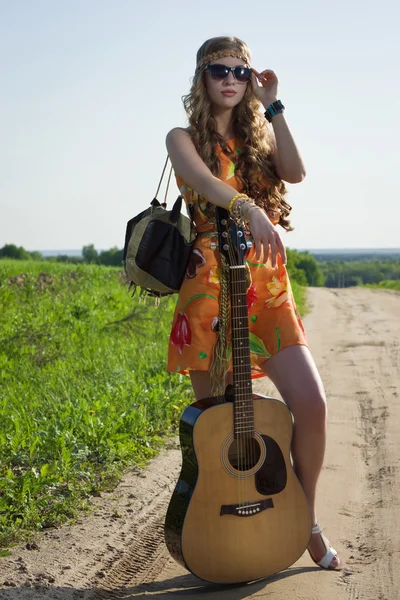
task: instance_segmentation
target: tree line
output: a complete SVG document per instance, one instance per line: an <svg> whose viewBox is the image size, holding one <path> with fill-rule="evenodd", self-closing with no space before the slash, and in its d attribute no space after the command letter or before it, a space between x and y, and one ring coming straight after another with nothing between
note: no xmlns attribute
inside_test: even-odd
<svg viewBox="0 0 400 600"><path fill-rule="evenodd" d="M287 268L290 279L296 281L303 286L347 287L365 284L377 284L383 281L400 281L400 254L389 258L369 260L360 255L358 261L352 256L350 261L334 259L330 255L329 260L320 261L308 251L298 251L287 248ZM39 251L30 252L21 247L11 244L7 244L0 249L0 258L11 258L19 260L37 260L53 262L62 262L96 264L110 266L122 267L123 250L116 247L107 250L97 251L93 244L82 247L82 256L73 257L65 255L61 255L50 257L44 257Z"/></svg>
<svg viewBox="0 0 400 600"><path fill-rule="evenodd" d="M72 256L60 254L56 256L44 257L40 252L36 251L31 252L24 249L22 246L18 247L13 244L6 244L0 251L0 258L11 258L19 260L29 260L55 262L84 263L99 264L109 266L122 266L123 250L116 247L98 252L92 244L82 247L82 256Z"/></svg>

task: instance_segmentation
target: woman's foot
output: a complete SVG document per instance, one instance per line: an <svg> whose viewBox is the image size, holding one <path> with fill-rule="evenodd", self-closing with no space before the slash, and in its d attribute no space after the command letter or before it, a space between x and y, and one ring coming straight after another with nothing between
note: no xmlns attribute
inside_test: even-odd
<svg viewBox="0 0 400 600"><path fill-rule="evenodd" d="M327 539L323 534L318 524L318 522L312 529L312 533L308 549L310 556L315 563L323 568L331 570L338 570L344 567L343 566L337 554L336 550L333 549Z"/></svg>

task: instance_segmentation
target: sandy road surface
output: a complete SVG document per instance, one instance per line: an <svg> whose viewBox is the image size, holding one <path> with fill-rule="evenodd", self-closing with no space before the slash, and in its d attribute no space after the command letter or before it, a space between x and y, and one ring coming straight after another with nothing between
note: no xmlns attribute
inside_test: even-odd
<svg viewBox="0 0 400 600"><path fill-rule="evenodd" d="M400 386L399 378L400 346L400 293L356 288L338 290L315 288L308 291L312 310L305 320L310 346L326 387L329 405L329 440L325 464L320 483L319 518L328 536L346 562L346 569L340 573L326 572L316 567L306 553L294 566L269 580L242 586L219 587L202 582L174 563L163 545L163 521L167 504L179 473L180 451L174 446L164 452L143 471L128 473L115 491L93 499L96 508L91 516L85 517L76 525L49 531L37 537L37 549L14 548L12 557L0 559L0 599L70 599L147 598L176 599L192 596L200 600L232 600L272 598L276 600L399 600L400 596ZM257 389L269 395L278 393L267 379L257 382Z"/></svg>

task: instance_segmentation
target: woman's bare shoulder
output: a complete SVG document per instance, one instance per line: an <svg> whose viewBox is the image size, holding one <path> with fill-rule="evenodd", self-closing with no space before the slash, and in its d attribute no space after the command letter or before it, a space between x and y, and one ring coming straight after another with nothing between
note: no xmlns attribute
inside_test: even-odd
<svg viewBox="0 0 400 600"><path fill-rule="evenodd" d="M177 140L178 139L192 139L191 132L190 134L189 128L177 127L173 127L167 134L166 139L167 141L173 139Z"/></svg>

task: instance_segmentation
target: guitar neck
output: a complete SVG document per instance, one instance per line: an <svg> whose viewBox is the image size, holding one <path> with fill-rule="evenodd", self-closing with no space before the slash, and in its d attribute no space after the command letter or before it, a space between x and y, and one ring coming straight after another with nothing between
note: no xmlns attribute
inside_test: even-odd
<svg viewBox="0 0 400 600"><path fill-rule="evenodd" d="M231 281L231 306L232 340L233 381L234 389L234 427L235 437L244 438L251 437L254 429L254 417L251 372L247 301L246 268L244 264L230 267Z"/></svg>

